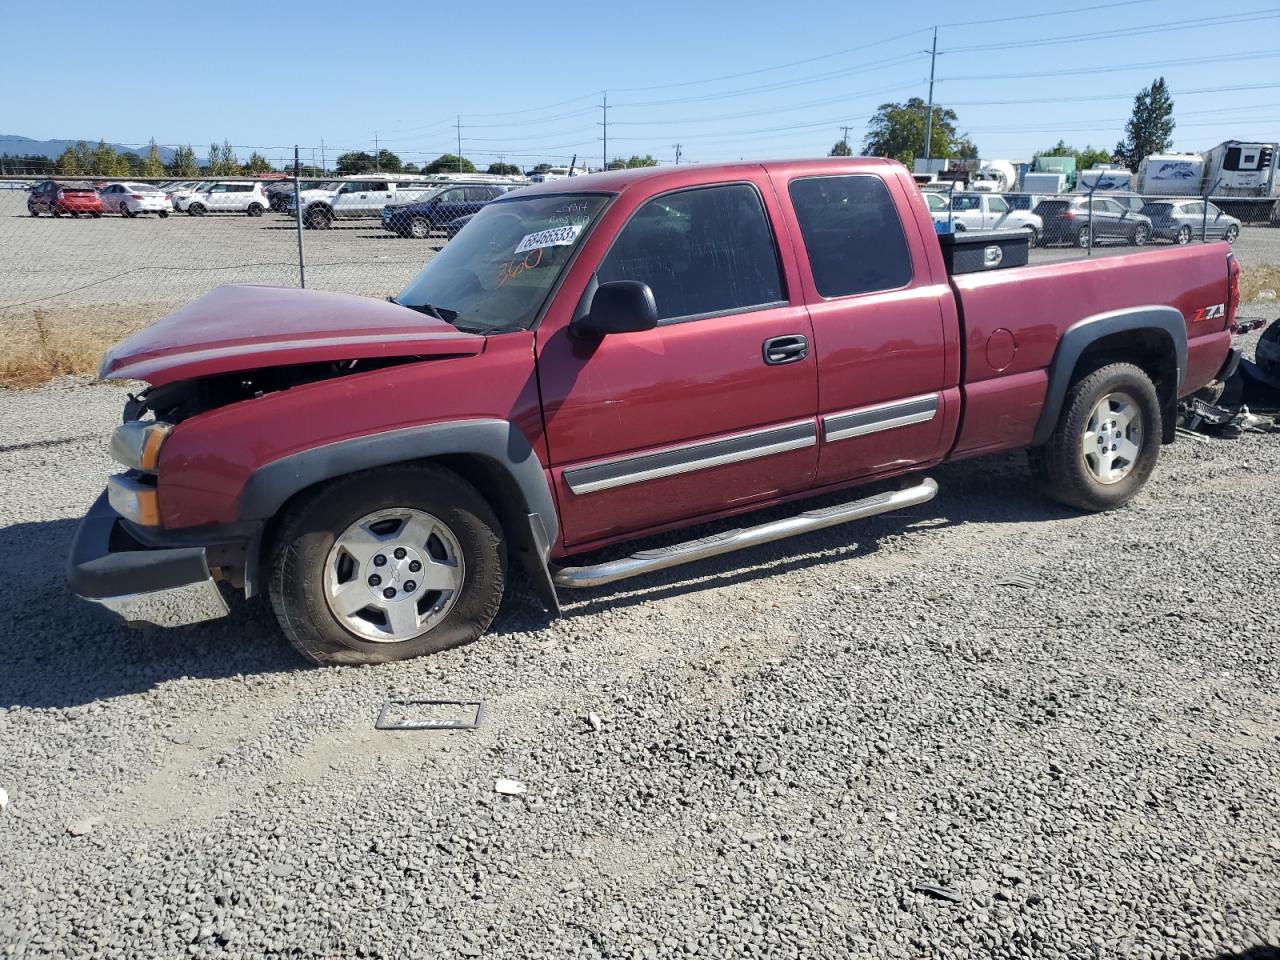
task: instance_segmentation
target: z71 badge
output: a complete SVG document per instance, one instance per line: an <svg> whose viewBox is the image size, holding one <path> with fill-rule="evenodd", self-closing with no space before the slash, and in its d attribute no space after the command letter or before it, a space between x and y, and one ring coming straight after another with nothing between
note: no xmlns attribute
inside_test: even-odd
<svg viewBox="0 0 1280 960"><path fill-rule="evenodd" d="M1198 322L1223 318L1225 315L1225 304L1217 304L1197 309L1193 318L1193 322Z"/></svg>

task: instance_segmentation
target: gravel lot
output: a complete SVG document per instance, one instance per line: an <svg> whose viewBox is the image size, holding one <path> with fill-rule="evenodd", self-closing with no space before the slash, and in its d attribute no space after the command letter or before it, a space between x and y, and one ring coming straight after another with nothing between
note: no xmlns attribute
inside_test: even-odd
<svg viewBox="0 0 1280 960"><path fill-rule="evenodd" d="M359 669L303 667L259 602L216 624L149 634L118 629L66 593L62 564L75 523L111 470L104 447L125 391L63 383L0 397L0 596L9 614L0 645L0 783L10 800L1 817L0 957L798 957L1273 958L1280 941L1280 705L1275 584L1280 577L1280 437L1178 443L1166 449L1152 484L1130 508L1105 516L1076 516L1034 495L1020 454L938 469L941 495L920 511L885 517L575 596L564 619L550 623L521 595L509 600L488 639L427 660ZM487 716L474 733L385 733L372 728L383 699L392 694L485 699ZM496 796L498 777L523 780L527 796Z"/></svg>

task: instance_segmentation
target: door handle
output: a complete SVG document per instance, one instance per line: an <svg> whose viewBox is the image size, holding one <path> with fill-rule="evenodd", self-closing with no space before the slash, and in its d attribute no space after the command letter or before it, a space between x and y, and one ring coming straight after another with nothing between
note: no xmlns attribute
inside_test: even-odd
<svg viewBox="0 0 1280 960"><path fill-rule="evenodd" d="M808 354L809 345L806 337L802 335L785 335L767 339L763 344L763 354L764 362L768 365L779 365L798 361L804 359Z"/></svg>

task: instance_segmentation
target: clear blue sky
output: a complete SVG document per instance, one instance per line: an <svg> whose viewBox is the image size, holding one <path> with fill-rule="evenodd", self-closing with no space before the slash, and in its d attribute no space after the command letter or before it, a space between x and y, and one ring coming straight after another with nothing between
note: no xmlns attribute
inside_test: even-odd
<svg viewBox="0 0 1280 960"><path fill-rule="evenodd" d="M38 15L62 26L39 43L11 17L0 45L0 76L13 95L0 114L0 132L38 138L100 138L122 143L193 144L202 157L210 140L229 138L243 158L255 147L276 161L295 142L318 160L322 139L329 162L344 150L384 146L417 163L456 148L455 116L461 116L463 153L483 164L502 156L526 166L542 161L601 160L601 93L608 91L610 156L648 153L670 163L677 142L691 162L826 154L846 124L856 153L868 118L880 102L927 95L932 16L940 20L935 101L953 107L984 158L1024 159L1057 139L1109 148L1121 137L1134 93L1162 73L1176 98L1175 150L1202 150L1225 139L1280 140L1280 8L1253 1L1210 4L1188 0L947 5L744 0L730 4L664 0L638 2L437 4L399 2L278 4L227 2L210 9L141 0L118 12L90 2L45 4Z"/></svg>

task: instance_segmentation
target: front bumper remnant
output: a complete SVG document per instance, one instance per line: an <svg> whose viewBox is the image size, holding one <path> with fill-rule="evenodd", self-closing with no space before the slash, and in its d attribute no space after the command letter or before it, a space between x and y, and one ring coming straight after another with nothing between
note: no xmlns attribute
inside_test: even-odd
<svg viewBox="0 0 1280 960"><path fill-rule="evenodd" d="M121 524L122 517L112 509L104 492L95 502L80 523L72 543L68 566L68 582L73 592L84 599L98 603L128 622L143 622L166 626L181 626L226 616L229 608L210 571L204 546L149 548L131 538Z"/></svg>

